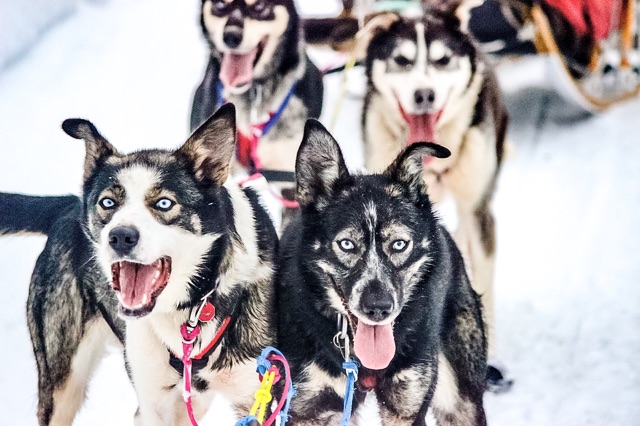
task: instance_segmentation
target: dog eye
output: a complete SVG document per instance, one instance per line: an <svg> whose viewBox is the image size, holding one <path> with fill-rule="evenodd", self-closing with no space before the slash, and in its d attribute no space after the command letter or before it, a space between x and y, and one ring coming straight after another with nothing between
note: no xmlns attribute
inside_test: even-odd
<svg viewBox="0 0 640 426"><path fill-rule="evenodd" d="M394 57L394 62L395 60L396 64L402 67L406 67L410 65L411 63L411 61L407 58L404 56L401 55Z"/></svg>
<svg viewBox="0 0 640 426"><path fill-rule="evenodd" d="M260 0L259 0L254 4L253 9L254 11L259 13L264 11L266 6L264 1Z"/></svg>
<svg viewBox="0 0 640 426"><path fill-rule="evenodd" d="M214 1L213 4L213 8L218 11L221 11L225 9L226 5L226 4L224 1L220 0L218 1Z"/></svg>
<svg viewBox="0 0 640 426"><path fill-rule="evenodd" d="M404 240L395 240L392 244L391 249L392 247L393 252L399 253L404 251L407 247L408 246L408 242Z"/></svg>
<svg viewBox="0 0 640 426"><path fill-rule="evenodd" d="M99 200L99 205L104 209L111 209L115 207L115 202L113 199L106 197Z"/></svg>
<svg viewBox="0 0 640 426"><path fill-rule="evenodd" d="M355 251L355 243L351 240L347 239L343 239L338 242L340 249L346 252L351 252Z"/></svg>
<svg viewBox="0 0 640 426"><path fill-rule="evenodd" d="M451 57L446 55L441 58L435 61L435 64L442 67L446 66L450 63Z"/></svg>
<svg viewBox="0 0 640 426"><path fill-rule="evenodd" d="M175 203L167 198L164 198L160 199L156 202L155 207L159 210L163 211L167 211L171 209Z"/></svg>

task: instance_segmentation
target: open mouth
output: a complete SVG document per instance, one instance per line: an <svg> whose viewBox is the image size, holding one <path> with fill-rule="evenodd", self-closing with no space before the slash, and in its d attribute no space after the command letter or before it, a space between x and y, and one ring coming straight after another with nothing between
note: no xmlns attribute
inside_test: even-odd
<svg viewBox="0 0 640 426"><path fill-rule="evenodd" d="M436 142L436 125L442 113L442 110L426 113L419 114L407 113L402 106L398 99L398 107L402 116L409 128L409 134L406 143L409 145L418 142Z"/></svg>
<svg viewBox="0 0 640 426"><path fill-rule="evenodd" d="M223 54L220 72L220 79L225 87L240 88L248 85L252 82L254 75L254 68L263 53L267 38L266 36L258 44L258 45L249 51L241 53L229 52Z"/></svg>
<svg viewBox="0 0 640 426"><path fill-rule="evenodd" d="M138 318L150 313L154 307L157 299L168 283L171 273L171 258L163 257L150 264L143 264L126 261L114 262L111 267L112 273L112 287L117 293L120 304L119 309L121 315L125 317Z"/></svg>
<svg viewBox="0 0 640 426"><path fill-rule="evenodd" d="M360 320L357 320L355 325L354 342L354 351L363 366L372 370L380 370L388 367L394 356L396 351L395 340L393 334L393 326L391 323L383 325L373 325L367 324Z"/></svg>

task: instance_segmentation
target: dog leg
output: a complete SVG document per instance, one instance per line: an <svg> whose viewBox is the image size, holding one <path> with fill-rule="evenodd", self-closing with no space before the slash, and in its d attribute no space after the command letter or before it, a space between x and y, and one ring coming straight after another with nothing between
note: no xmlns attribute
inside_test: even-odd
<svg viewBox="0 0 640 426"><path fill-rule="evenodd" d="M459 219L459 223L454 238L465 259L473 288L482 298L486 322L489 330L489 355L495 354L495 327L493 303L493 281L495 261L495 228L493 215L490 206L490 200L494 190L496 174L497 160L494 147L489 141L489 137L482 129L474 127L467 132L459 154L459 159L455 166L442 176L443 184L451 191L455 198Z"/></svg>
<svg viewBox="0 0 640 426"><path fill-rule="evenodd" d="M147 318L141 318L127 322L125 353L132 379L138 399L139 407L135 417L136 426L188 424L187 411L179 412L179 402L181 402L182 382L180 374L170 366L168 350L157 337Z"/></svg>
<svg viewBox="0 0 640 426"><path fill-rule="evenodd" d="M38 371L38 420L41 425L60 424L70 425L84 400L88 383L96 366L104 353L107 336L115 337L102 317L86 305L79 287L78 280L66 259L67 251L63 246L52 245L50 246L64 255L55 260L63 267L55 274L51 274L50 248L45 249L37 262L30 286L27 304L27 320Z"/></svg>
<svg viewBox="0 0 640 426"><path fill-rule="evenodd" d="M436 386L436 366L429 364L421 364L398 372L390 379L383 382L380 388L376 389L376 396L378 400L382 424L395 426L406 425L422 426L426 425L426 416L428 407Z"/></svg>
<svg viewBox="0 0 640 426"><path fill-rule="evenodd" d="M100 317L95 317L86 327L79 339L76 351L71 357L64 356L64 351L69 349L68 336L59 336L60 347L54 348L48 345L47 360L48 365L42 365L41 357L37 357L38 361L39 385L39 399L38 416L40 424L57 425L70 425L84 402L88 385L94 371L105 353L107 341L118 342L112 332L104 320ZM52 353L56 355L54 359L50 357Z"/></svg>
<svg viewBox="0 0 640 426"><path fill-rule="evenodd" d="M495 355L495 325L493 283L495 264L495 228L493 215L489 206L486 202L472 211L459 211L460 222L455 236L456 242L465 256L469 267L472 287L481 297L485 322L487 326L489 347L489 356Z"/></svg>
<svg viewBox="0 0 640 426"><path fill-rule="evenodd" d="M475 392L477 397L464 396L460 393L459 386L459 381L451 365L444 354L440 353L439 358L437 386L431 404L438 426L486 426L486 420L482 400L482 391Z"/></svg>

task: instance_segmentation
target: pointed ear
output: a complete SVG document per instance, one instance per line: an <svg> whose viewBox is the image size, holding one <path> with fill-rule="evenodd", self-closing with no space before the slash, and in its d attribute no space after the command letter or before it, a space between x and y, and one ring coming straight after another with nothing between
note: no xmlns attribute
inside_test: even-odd
<svg viewBox="0 0 640 426"><path fill-rule="evenodd" d="M89 178L99 163L103 162L107 157L114 156L120 156L116 149L102 136L90 121L82 119L67 119L62 124L62 129L70 136L77 139L83 139L85 142L85 149L86 151L83 178L84 182Z"/></svg>
<svg viewBox="0 0 640 426"><path fill-rule="evenodd" d="M236 112L233 104L227 103L221 107L198 128L194 131L187 141L174 154L184 157L188 161L196 178L203 182L220 186L226 182L230 171L230 164L236 150Z"/></svg>
<svg viewBox="0 0 640 426"><path fill-rule="evenodd" d="M391 26L393 24L401 19L400 15L394 12L386 11L372 15L364 26L358 32L355 37L355 45L353 51L354 56L358 60L362 60L366 58L367 51L371 41L380 32L388 30Z"/></svg>
<svg viewBox="0 0 640 426"><path fill-rule="evenodd" d="M427 11L434 11L446 17L453 18L463 32L468 32L468 26L472 9L482 4L484 0L422 0L426 7Z"/></svg>
<svg viewBox="0 0 640 426"><path fill-rule="evenodd" d="M450 150L434 143L420 142L411 145L403 150L392 164L387 169L384 173L392 179L407 186L412 194L416 199L422 194L426 194L427 189L423 177L423 158L427 156L431 156L439 158L446 158L450 156Z"/></svg>
<svg viewBox="0 0 640 426"><path fill-rule="evenodd" d="M302 142L297 155L296 164L297 200L304 207L315 203L322 205L326 198L332 195L336 183L350 176L338 143L320 122L310 118L306 123Z"/></svg>

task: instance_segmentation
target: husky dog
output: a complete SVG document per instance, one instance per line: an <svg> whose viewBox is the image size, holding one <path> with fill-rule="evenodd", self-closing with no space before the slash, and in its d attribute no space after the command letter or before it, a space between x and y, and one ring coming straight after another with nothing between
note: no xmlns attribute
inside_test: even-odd
<svg viewBox="0 0 640 426"><path fill-rule="evenodd" d="M482 296L489 333L489 353L494 354L493 280L495 259L495 230L491 202L505 150L505 138L508 118L494 73L477 49L466 29L469 8L475 1L454 0L434 1L426 3L436 3L425 16L419 19L410 19L388 12L373 17L359 34L360 51L366 49L366 65L367 87L362 116L362 124L366 156L365 165L369 171L384 170L405 146L420 141L436 142L450 150L451 154L448 158L426 157L424 175L431 200L437 203L447 191L455 200L459 219L455 239L468 264L473 288Z"/></svg>
<svg viewBox="0 0 640 426"><path fill-rule="evenodd" d="M227 100L237 106L239 137L237 160L249 173L262 172L269 181L294 182L293 174L295 158L305 120L309 117L318 118L321 112L323 97L322 74L306 55L300 20L293 0L204 0L202 4L201 23L204 36L210 48L210 56L204 78L195 94L191 118L191 127L195 128Z"/></svg>
<svg viewBox="0 0 640 426"><path fill-rule="evenodd" d="M262 209L255 193L227 182L236 135L234 106L226 105L210 118L176 151L148 150L122 155L87 120L71 119L63 122L63 129L74 138L85 139L86 151L82 197L35 197L13 194L0 194L0 234L27 231L49 235L48 241L34 268L27 304L27 318L37 364L39 390L38 417L41 424L71 424L84 398L90 377L110 340L124 345L127 367L138 397L137 425L190 424L183 400L183 327L195 316L196 335L193 344L192 391L195 416L200 418L210 405L214 391L226 395L241 415L251 407L253 390L245 384L255 373L255 357L275 339L275 318L271 318L274 289L272 280L278 240L267 213ZM206 311L210 317L204 318L199 310Z"/></svg>
<svg viewBox="0 0 640 426"><path fill-rule="evenodd" d="M479 298L470 285L462 258L455 244L433 213L422 176L423 155L446 158L449 151L435 144L417 143L405 149L383 173L366 176L349 174L337 143L318 122L308 121L296 164L297 192L302 214L285 230L281 243L281 268L278 279L278 345L293 366L292 376L298 388L297 398L292 401L292 424L338 424L341 416L346 379L341 366L345 356L334 344L337 317L345 318L349 325L348 335L360 364L354 406L355 414L367 391L373 390L377 398L383 423L424 425L427 410L431 408L440 425L484 425L483 393L486 367L486 340Z"/></svg>

